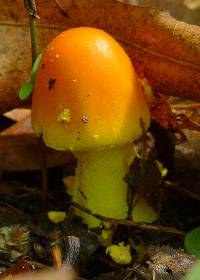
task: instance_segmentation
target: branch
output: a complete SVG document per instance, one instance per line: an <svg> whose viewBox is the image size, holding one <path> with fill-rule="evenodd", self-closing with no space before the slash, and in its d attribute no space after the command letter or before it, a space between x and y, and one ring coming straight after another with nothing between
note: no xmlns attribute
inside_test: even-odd
<svg viewBox="0 0 200 280"><path fill-rule="evenodd" d="M107 222L117 225L124 225L129 226L136 227L140 229L147 230L151 230L169 233L177 235L181 237L184 237L186 233L185 232L172 227L170 227L159 225L149 224L137 222L135 222L131 220L119 219L113 218L109 218L92 212L87 208L81 206L77 203L75 202L71 202L71 205L76 208L86 213L91 215L96 218L101 220Z"/></svg>

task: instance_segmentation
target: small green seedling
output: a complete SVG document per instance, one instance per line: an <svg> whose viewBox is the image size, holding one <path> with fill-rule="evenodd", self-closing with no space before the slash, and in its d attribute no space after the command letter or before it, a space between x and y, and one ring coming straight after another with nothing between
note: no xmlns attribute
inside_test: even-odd
<svg viewBox="0 0 200 280"><path fill-rule="evenodd" d="M200 278L200 262L197 262L187 274L182 280L199 280Z"/></svg>
<svg viewBox="0 0 200 280"><path fill-rule="evenodd" d="M42 57L42 53L40 53L35 61L34 65L33 66L31 74L31 78L30 81L22 85L22 86L19 92L19 97L21 100L25 100L31 95L33 88L35 80L36 75L38 68L40 62Z"/></svg>
<svg viewBox="0 0 200 280"><path fill-rule="evenodd" d="M184 242L185 249L189 254L193 255L198 259L200 259L200 227L199 227L192 229L186 236Z"/></svg>

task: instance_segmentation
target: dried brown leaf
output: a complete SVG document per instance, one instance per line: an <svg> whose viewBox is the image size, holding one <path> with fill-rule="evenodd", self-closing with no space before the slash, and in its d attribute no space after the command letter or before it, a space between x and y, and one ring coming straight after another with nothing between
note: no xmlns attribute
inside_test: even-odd
<svg viewBox="0 0 200 280"><path fill-rule="evenodd" d="M38 138L35 135L32 129L30 115L5 130L0 134L0 169L4 171L13 171L32 170L36 170L41 169L41 149ZM62 165L73 160L72 154L65 152L57 151L53 149L47 148L45 150L47 161L47 166L50 168L58 165Z"/></svg>
<svg viewBox="0 0 200 280"><path fill-rule="evenodd" d="M124 46L131 58L138 72L141 73L147 77L155 90L163 92L169 95L186 96L200 101L199 89L200 85L200 47L199 40L200 28L177 21L164 12L160 12L154 8L142 7L137 7L123 4L114 0L73 0L71 5L66 11L69 16L63 13L54 0L37 0L38 12L40 16L40 21L38 22L39 44L39 49L44 48L51 39L63 29L74 26L87 25L97 27L104 29L118 39L120 43ZM21 104L16 96L21 84L29 79L31 64L30 37L26 11L23 7L23 1L0 0L0 36L4 39L0 47L0 73L1 77L0 84L0 112L4 112L10 108L18 106Z"/></svg>
<svg viewBox="0 0 200 280"><path fill-rule="evenodd" d="M114 36L125 48L138 72L146 76L155 90L166 94L178 96L187 96L198 100L200 97L199 93L200 73L200 45L199 41L200 31L199 27L190 25L177 21L165 12L161 12L154 8L126 5L114 0L73 0L71 6L67 11L69 15L73 16L81 25L92 26L104 29Z"/></svg>
<svg viewBox="0 0 200 280"><path fill-rule="evenodd" d="M12 120L17 122L22 120L31 115L31 110L29 109L24 109L20 108L22 109L14 109L4 114L4 116Z"/></svg>
<svg viewBox="0 0 200 280"><path fill-rule="evenodd" d="M188 8L192 10L199 9L200 9L200 1L198 0L182 0L183 4Z"/></svg>
<svg viewBox="0 0 200 280"><path fill-rule="evenodd" d="M178 280L182 279L182 278L195 262L196 260L194 257L187 254L182 250L178 249L175 249L169 246L151 246L146 250L145 255L148 260L146 262L148 266L148 268L152 273L152 275L155 275L155 279L160 280Z"/></svg>
<svg viewBox="0 0 200 280"><path fill-rule="evenodd" d="M161 127L166 128L175 128L177 127L177 123L175 114L173 113L169 103L168 104L167 97L161 94L156 94L154 102L151 105L151 111L152 119L159 123Z"/></svg>
<svg viewBox="0 0 200 280"><path fill-rule="evenodd" d="M27 12L24 7L24 1L0 0L0 36L3 40L0 45L0 113L4 113L10 109L22 106L26 106L28 102L21 102L18 97L18 93L21 85L30 79L31 67L31 49L29 25ZM54 0L37 0L38 9L38 13L40 16L40 20L38 20L38 50L40 51L47 45L49 41L64 29L67 29L68 26L73 26L73 20L64 16Z"/></svg>

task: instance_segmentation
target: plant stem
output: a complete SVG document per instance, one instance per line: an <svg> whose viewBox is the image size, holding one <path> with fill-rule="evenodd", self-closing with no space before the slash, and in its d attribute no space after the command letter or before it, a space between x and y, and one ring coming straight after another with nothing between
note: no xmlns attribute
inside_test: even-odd
<svg viewBox="0 0 200 280"><path fill-rule="evenodd" d="M37 9L36 5L35 0L24 0L24 4L26 9L27 9L29 16L29 21L31 40L31 44L32 60L32 64L33 66L38 56L37 47L37 43L38 41L37 34L36 19L40 19L37 13ZM39 140L39 145L41 149L41 162L42 182L42 201L43 205L45 204L47 196L48 188L48 186L47 165L45 151L45 146L44 142L40 139Z"/></svg>
<svg viewBox="0 0 200 280"><path fill-rule="evenodd" d="M33 65L37 57L37 36L36 19L40 18L39 17L37 14L37 12L35 0L24 0L24 4L28 12L29 16L30 33L31 37L31 42L32 60L32 65Z"/></svg>
<svg viewBox="0 0 200 280"><path fill-rule="evenodd" d="M41 196L42 202L42 206L45 207L46 202L48 194L48 178L47 165L46 152L45 154L46 147L44 142L42 138L39 138L38 141L39 149L40 153L39 157L40 157L41 170L42 184L42 198Z"/></svg>
<svg viewBox="0 0 200 280"><path fill-rule="evenodd" d="M178 184L170 182L171 181L164 181L164 187L167 189L171 189L173 192L173 190L178 192L183 195L187 196L195 200L200 201L200 195L196 193L192 192L189 190L183 187L180 187Z"/></svg>
<svg viewBox="0 0 200 280"><path fill-rule="evenodd" d="M34 17L29 15L30 30L31 38L31 42L32 58L32 65L33 65L37 57L37 41L36 28L35 19L33 18Z"/></svg>

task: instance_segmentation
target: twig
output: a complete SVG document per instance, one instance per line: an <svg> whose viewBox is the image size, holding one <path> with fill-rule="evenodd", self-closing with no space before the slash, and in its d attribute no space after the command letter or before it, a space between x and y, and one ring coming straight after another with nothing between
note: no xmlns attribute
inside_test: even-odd
<svg viewBox="0 0 200 280"><path fill-rule="evenodd" d="M116 225L124 225L136 227L145 230L151 230L169 233L181 236L182 237L184 237L186 233L184 231L176 229L176 228L159 225L142 223L133 221L131 220L119 219L106 217L102 215L94 213L90 210L87 208L81 206L77 203L75 202L71 202L71 205L76 208L82 211L95 217L96 218L106 222L109 222Z"/></svg>
<svg viewBox="0 0 200 280"><path fill-rule="evenodd" d="M33 267L33 266L38 269L44 269L48 270L46 269L51 269L51 267L47 265L31 259L32 258L26 257L23 258L26 262L27 263Z"/></svg>
<svg viewBox="0 0 200 280"><path fill-rule="evenodd" d="M25 213L21 210L15 207L14 206L2 201L0 203L1 206L6 207L16 214L17 214L25 219L30 222L34 222L35 221L33 217Z"/></svg>
<svg viewBox="0 0 200 280"><path fill-rule="evenodd" d="M127 275L121 280L126 280L131 279L132 275L133 275L134 271L135 270L132 269L128 270Z"/></svg>
<svg viewBox="0 0 200 280"><path fill-rule="evenodd" d="M171 107L176 110L195 110L200 109L200 103L194 103L192 104L172 104Z"/></svg>
<svg viewBox="0 0 200 280"><path fill-rule="evenodd" d="M180 187L176 184L173 183L169 181L165 181L164 183L166 188L169 189L173 189L171 190L177 191L182 194L187 196L195 200L200 201L200 195L199 195L188 190L182 187Z"/></svg>

